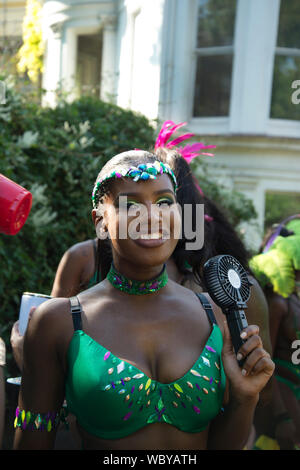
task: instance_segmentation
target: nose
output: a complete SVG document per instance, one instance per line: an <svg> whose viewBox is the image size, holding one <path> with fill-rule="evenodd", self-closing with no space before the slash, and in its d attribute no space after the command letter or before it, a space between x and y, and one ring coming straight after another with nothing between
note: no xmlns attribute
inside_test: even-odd
<svg viewBox="0 0 300 470"><path fill-rule="evenodd" d="M140 223L140 229L141 233L155 233L161 231L162 227L162 214L158 207L150 201L144 202L144 209L141 214Z"/></svg>

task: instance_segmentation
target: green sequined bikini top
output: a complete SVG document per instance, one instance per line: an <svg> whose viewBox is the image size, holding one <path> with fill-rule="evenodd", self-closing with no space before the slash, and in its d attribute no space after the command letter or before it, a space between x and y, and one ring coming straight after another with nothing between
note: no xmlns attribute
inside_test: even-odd
<svg viewBox="0 0 300 470"><path fill-rule="evenodd" d="M116 356L89 336L82 330L81 319L81 306L76 296L70 299L74 328L74 333L68 351L68 370L66 384L66 398L69 411L76 416L79 425L89 433L103 439L117 439L130 435L148 424L160 422L170 424L185 432L192 433L202 432L218 414L222 407L225 384L225 376L221 358L223 339L221 331L217 324L211 306L203 294L196 294L205 308L212 325L212 330L204 348L199 357L187 373L172 383L161 383L148 377L139 369Z"/></svg>

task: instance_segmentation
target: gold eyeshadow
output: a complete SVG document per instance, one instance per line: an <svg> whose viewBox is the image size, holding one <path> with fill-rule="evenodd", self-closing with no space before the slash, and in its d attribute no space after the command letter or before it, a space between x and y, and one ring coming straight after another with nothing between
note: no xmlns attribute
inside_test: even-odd
<svg viewBox="0 0 300 470"><path fill-rule="evenodd" d="M156 202L156 204L166 202L164 203L172 204L176 202L171 198L167 197L166 197L163 197L159 198Z"/></svg>
<svg viewBox="0 0 300 470"><path fill-rule="evenodd" d="M114 201L113 205L117 208L128 208L133 205L142 205L144 204L140 202L133 199L126 199L126 204L120 204L120 197L117 197ZM164 203L170 205L175 204L175 200L172 198L167 196L163 196L158 199L154 202L155 206L157 204L162 204ZM127 196L122 195L121 198L125 197Z"/></svg>

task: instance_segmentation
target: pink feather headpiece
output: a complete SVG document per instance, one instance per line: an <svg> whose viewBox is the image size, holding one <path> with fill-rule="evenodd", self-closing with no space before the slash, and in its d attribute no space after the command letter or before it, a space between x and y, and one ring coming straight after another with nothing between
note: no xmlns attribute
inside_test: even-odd
<svg viewBox="0 0 300 470"><path fill-rule="evenodd" d="M180 136L171 141L167 142L173 134L180 128L186 125L188 123L180 123L176 125L174 122L169 120L170 121L165 121L158 135L155 145L155 149L162 147L169 148L176 147L181 156L189 163L198 155L213 156L214 154L201 151L204 149L215 148L215 145L205 145L201 142L192 143L187 145L183 147L177 147L182 141L188 140L196 134L191 133L187 133Z"/></svg>
<svg viewBox="0 0 300 470"><path fill-rule="evenodd" d="M167 120L169 121L165 121L158 135L155 145L155 149L162 147L169 148L176 147L177 150L186 161L190 164L192 160L196 157L200 155L209 156L215 156L212 153L202 152L203 149L216 148L216 145L205 145L201 142L192 143L187 145L183 147L177 147L178 144L196 135L192 133L187 133L180 136L171 141L168 141L172 135L179 129L188 123L180 123L176 125L173 121ZM198 183L195 177L194 178L195 184L201 195L203 195L203 192ZM209 222L213 221L213 218L206 214L205 215L205 220Z"/></svg>

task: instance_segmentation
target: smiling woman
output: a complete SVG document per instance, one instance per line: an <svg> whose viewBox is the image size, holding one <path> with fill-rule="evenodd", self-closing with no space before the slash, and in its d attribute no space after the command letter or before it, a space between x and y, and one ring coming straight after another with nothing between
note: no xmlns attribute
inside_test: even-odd
<svg viewBox="0 0 300 470"><path fill-rule="evenodd" d="M17 413L15 449L48 449L53 447L60 409L65 397L71 413L75 414L84 449L229 449L242 448L248 436L259 394L273 373L274 365L264 349L256 326L252 325L245 330L246 341L239 352L245 359L242 372L233 351L228 329L221 311L210 303L207 295L199 295L169 279L165 266L180 241L176 235L176 227L183 224L176 203L177 182L175 174L159 157L159 152L130 151L113 157L101 170L93 192L93 219L96 228L111 235L101 241L108 250L101 251L103 281L75 297L51 299L37 309L28 327L25 338L22 382ZM137 238L131 237L129 226L137 217L130 212L135 206L144 207ZM164 237L163 220L168 209L173 207L168 228L168 236ZM128 221L124 239L119 235L122 216ZM153 207L156 226L153 232L150 221ZM121 197L126 197L127 203L122 206ZM227 409L221 413L224 403Z"/></svg>

